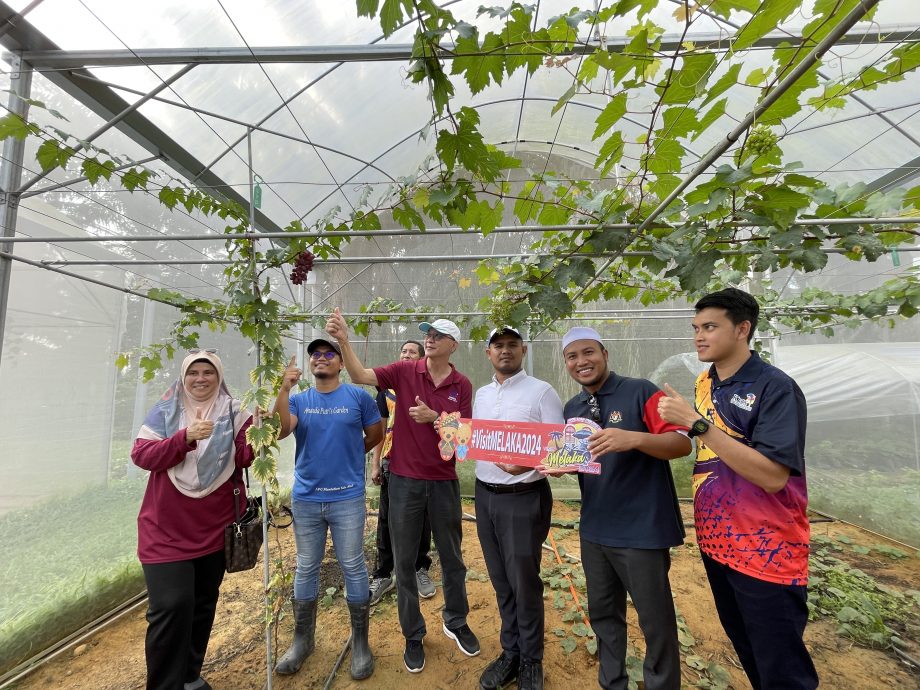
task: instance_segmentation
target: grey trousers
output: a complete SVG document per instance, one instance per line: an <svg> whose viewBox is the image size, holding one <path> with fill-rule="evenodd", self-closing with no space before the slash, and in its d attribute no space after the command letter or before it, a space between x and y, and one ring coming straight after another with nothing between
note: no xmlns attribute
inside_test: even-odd
<svg viewBox="0 0 920 690"><path fill-rule="evenodd" d="M641 549L608 547L581 538L581 555L586 578L590 621L597 638L598 646L600 687L606 690L626 690L628 685L626 666L626 596L628 592L634 604L646 643L646 657L642 668L646 690L679 690L681 681L676 616L668 576L670 565L669 549Z"/></svg>
<svg viewBox="0 0 920 690"><path fill-rule="evenodd" d="M426 510L430 519L431 530L440 559L444 597L443 620L449 629L465 625L469 608L465 586L466 571L461 552L462 529L459 484L458 480L419 480L391 474L389 486L389 523L394 553L397 594L398 618L405 639L420 641L427 633L424 619L420 612L415 566Z"/></svg>

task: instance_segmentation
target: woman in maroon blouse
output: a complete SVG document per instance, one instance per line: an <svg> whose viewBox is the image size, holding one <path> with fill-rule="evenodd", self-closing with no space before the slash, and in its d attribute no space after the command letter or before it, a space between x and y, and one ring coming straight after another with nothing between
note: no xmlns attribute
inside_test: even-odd
<svg viewBox="0 0 920 690"><path fill-rule="evenodd" d="M200 676L225 568L223 545L223 529L235 519L233 488L240 488L240 506L246 505L241 469L250 465L254 455L246 440L246 431L253 417L232 397L224 382L222 363L215 351L195 351L183 360L180 376L146 416L132 450L132 461L150 473L138 520L138 551L148 590L147 634L145 643L148 690L206 690L211 687Z"/></svg>

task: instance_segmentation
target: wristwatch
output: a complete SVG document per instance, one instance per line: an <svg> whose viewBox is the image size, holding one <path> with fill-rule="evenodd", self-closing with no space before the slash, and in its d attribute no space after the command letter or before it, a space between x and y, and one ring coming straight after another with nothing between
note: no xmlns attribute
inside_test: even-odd
<svg viewBox="0 0 920 690"><path fill-rule="evenodd" d="M688 433L688 438L693 438L707 432L711 425L709 421L701 417L692 424Z"/></svg>

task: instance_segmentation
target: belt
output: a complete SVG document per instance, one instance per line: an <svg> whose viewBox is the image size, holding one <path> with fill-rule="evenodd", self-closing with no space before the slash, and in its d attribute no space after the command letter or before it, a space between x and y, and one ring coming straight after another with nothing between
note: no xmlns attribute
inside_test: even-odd
<svg viewBox="0 0 920 690"><path fill-rule="evenodd" d="M538 480L531 482L520 482L509 484L495 484L482 481L477 478L476 483L482 487L487 491L498 494L517 493L531 492L540 489L547 481L544 477Z"/></svg>

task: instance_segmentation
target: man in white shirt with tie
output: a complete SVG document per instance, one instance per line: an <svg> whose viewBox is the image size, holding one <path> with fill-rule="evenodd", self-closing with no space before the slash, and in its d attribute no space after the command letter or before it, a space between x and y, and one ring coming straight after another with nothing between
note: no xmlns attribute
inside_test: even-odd
<svg viewBox="0 0 920 690"><path fill-rule="evenodd" d="M542 581L540 575L542 548L550 527L552 496L548 481L538 472L527 467L477 461L475 500L478 533L490 578L495 590L501 618L500 641L503 653L485 669L480 678L480 688L487 690L503 687L517 678L519 690L541 690L543 686L544 610ZM507 325L491 332L485 352L494 369L493 380L475 393L472 418L511 421L563 424L563 403L550 384L528 375L521 367L527 348L519 331Z"/></svg>

